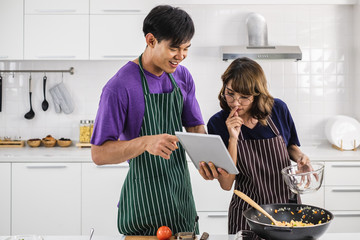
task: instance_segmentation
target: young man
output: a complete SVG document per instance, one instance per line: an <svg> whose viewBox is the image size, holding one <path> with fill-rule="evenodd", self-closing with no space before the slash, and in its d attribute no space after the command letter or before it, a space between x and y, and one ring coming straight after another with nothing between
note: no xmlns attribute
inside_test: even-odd
<svg viewBox="0 0 360 240"><path fill-rule="evenodd" d="M182 231L193 231L194 222L196 215L189 174L184 149L177 145L178 139L174 135L174 131L181 131L183 126L187 131L205 133L204 125L199 106L195 96L195 86L191 75L187 69L179 64L186 58L194 32L194 25L189 15L181 9L164 5L158 6L151 10L144 20L143 29L147 46L140 57L124 65L108 82L103 89L94 128L92 140L92 159L97 165L110 164L117 164L129 160L130 168L122 189L118 209L118 228L120 233L127 235L155 235L158 228L163 225L169 226L174 233Z"/></svg>

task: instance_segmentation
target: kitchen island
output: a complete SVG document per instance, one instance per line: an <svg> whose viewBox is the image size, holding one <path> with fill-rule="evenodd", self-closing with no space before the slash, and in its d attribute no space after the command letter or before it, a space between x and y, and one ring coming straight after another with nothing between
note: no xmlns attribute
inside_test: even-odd
<svg viewBox="0 0 360 240"><path fill-rule="evenodd" d="M346 240L351 240L360 239L360 233L325 233L322 237L317 240L337 240L341 239ZM46 240L89 240L89 236L57 236L53 235L55 236L44 236L43 239ZM125 236L121 235L115 236L98 236L94 235L92 239L93 240L124 240ZM208 239L209 240L236 240L236 239L235 235L210 235ZM4 236L0 236L0 240L7 240L8 237ZM198 238L200 237L199 235Z"/></svg>
<svg viewBox="0 0 360 240"><path fill-rule="evenodd" d="M0 202L0 235L13 235L32 232L42 235L88 235L89 229L94 227L98 235L116 236L117 203L122 185L129 167L127 163L115 165L97 166L91 161L91 152L89 148L80 149L74 146L66 148L57 147L49 148L42 147L34 148L27 146L20 148L0 148L0 188L2 195ZM334 221L330 226L327 233L340 232L344 233L359 232L360 218L360 208L358 202L360 195L360 178L355 177L360 175L360 151L340 151L331 147L327 141L303 144L301 148L314 162L321 162L325 164L325 174L322 187L317 192L302 196L303 203L324 208L332 212L335 216ZM213 235L227 233L227 210L232 195L231 191L223 191L217 182L203 180L189 158L189 167L195 201L200 219L199 224L201 233L205 231ZM47 212L53 212L50 217ZM37 216L36 221L31 216ZM54 204L58 207L53 209Z"/></svg>

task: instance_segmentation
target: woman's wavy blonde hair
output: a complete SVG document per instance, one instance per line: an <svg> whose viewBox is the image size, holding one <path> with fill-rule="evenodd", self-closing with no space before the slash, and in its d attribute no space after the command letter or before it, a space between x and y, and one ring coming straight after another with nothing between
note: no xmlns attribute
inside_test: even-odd
<svg viewBox="0 0 360 240"><path fill-rule="evenodd" d="M245 58L239 58L233 61L226 70L222 76L223 85L220 92L218 96L220 103L221 108L227 111L230 111L230 108L227 103L224 97L225 89L228 82L232 80L231 86L234 91L244 95L252 95L254 98L250 112L251 116L258 120L262 125L267 125L267 120L271 113L274 102L274 98L270 94L267 88L267 81L264 72L260 65L256 62L248 58L244 57Z"/></svg>

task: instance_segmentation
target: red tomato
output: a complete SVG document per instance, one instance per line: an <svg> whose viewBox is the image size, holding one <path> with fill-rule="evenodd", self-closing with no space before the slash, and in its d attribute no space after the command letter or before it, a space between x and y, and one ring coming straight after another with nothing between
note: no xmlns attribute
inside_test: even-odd
<svg viewBox="0 0 360 240"><path fill-rule="evenodd" d="M166 226L162 226L158 228L157 233L157 238L160 240L167 240L171 238L172 234L172 232L170 228Z"/></svg>

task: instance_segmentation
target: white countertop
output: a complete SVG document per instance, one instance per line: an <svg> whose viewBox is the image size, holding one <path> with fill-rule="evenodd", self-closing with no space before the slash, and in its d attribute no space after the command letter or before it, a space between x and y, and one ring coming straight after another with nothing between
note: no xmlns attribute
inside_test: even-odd
<svg viewBox="0 0 360 240"><path fill-rule="evenodd" d="M34 148L27 146L23 147L11 148L0 148L0 162L92 162L91 155L91 148L79 148L75 146L65 147L57 147L59 146L49 148L41 146L41 147Z"/></svg>
<svg viewBox="0 0 360 240"><path fill-rule="evenodd" d="M359 161L360 159L360 150L359 148L355 149L355 151L350 150L346 150L342 151L334 148L332 146L328 141L324 140L324 141L312 143L313 144L303 144L300 148L303 152L304 154L308 155L311 161L342 161L340 160L349 161Z"/></svg>
<svg viewBox="0 0 360 240"><path fill-rule="evenodd" d="M321 237L317 240L335 240L344 239L348 240L353 239L360 239L360 232L358 233L326 233ZM44 240L89 240L89 236L43 236ZM93 240L124 240L124 236L123 235L113 236L98 236L94 235L92 239ZM208 239L209 240L235 240L235 235L210 235ZM5 240L9 237L4 236L0 236L0 240Z"/></svg>
<svg viewBox="0 0 360 240"><path fill-rule="evenodd" d="M58 146L50 148L42 147L32 148L26 145L25 147L15 148L0 148L0 162L92 162L91 157L91 152L90 148L79 148L74 145L64 148ZM300 147L304 153L309 156L312 161L360 161L360 151L359 147L356 151L341 151L333 148L328 141L322 141L309 144L304 144Z"/></svg>

